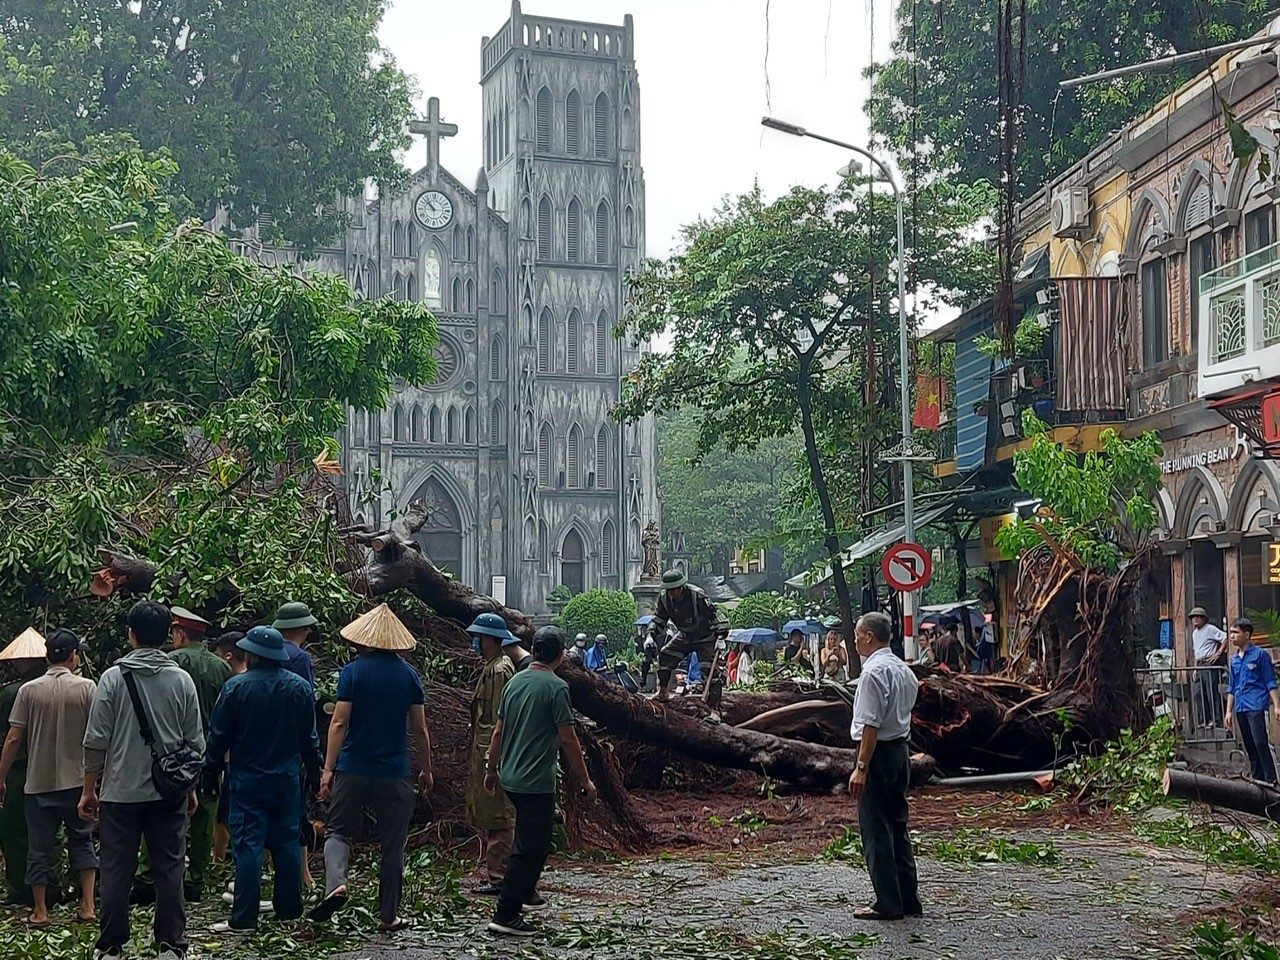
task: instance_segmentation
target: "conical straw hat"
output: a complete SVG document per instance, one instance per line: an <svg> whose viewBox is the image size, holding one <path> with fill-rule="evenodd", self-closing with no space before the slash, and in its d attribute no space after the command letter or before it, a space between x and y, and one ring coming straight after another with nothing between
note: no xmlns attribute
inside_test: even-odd
<svg viewBox="0 0 1280 960"><path fill-rule="evenodd" d="M47 651L45 638L33 628L28 628L0 652L0 660L45 659Z"/></svg>
<svg viewBox="0 0 1280 960"><path fill-rule="evenodd" d="M343 638L352 643L370 649L393 651L411 650L417 645L414 637L388 606L384 603L345 626L340 632Z"/></svg>

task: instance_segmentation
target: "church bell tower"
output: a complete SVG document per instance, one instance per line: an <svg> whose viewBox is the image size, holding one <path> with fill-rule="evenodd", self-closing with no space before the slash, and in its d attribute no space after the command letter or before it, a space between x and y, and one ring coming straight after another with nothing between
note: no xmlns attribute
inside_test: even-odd
<svg viewBox="0 0 1280 960"><path fill-rule="evenodd" d="M562 584L575 591L597 587L625 589L639 577L641 529L658 518L655 439L651 420L624 426L611 420L624 376L636 367L640 353L612 335L625 306L625 275L638 268L644 257L644 183L640 160L640 108L632 17L619 26L526 15L516 0L508 23L482 43L484 162L493 205L510 224L512 428L510 521L525 608L538 609L547 592Z"/></svg>

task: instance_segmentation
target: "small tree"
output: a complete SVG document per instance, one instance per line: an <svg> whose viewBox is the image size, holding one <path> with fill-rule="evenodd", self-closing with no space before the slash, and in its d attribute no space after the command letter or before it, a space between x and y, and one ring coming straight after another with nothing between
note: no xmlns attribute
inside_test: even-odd
<svg viewBox="0 0 1280 960"><path fill-rule="evenodd" d="M610 650L617 651L629 643L634 635L637 610L635 600L631 594L625 591L601 589L593 589L573 596L566 604L556 621L570 638L581 632L593 639L598 634L603 634L608 638Z"/></svg>

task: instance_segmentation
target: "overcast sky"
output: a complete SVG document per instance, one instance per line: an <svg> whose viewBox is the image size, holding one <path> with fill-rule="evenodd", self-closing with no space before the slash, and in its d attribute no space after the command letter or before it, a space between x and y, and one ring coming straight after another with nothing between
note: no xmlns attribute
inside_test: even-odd
<svg viewBox="0 0 1280 960"><path fill-rule="evenodd" d="M760 0L530 0L522 4L526 14L620 25L626 13L634 15L638 77L641 91L642 159L647 185L647 251L652 257L668 254L680 227L713 210L723 196L747 191L756 177L770 195L796 184L831 183L848 156L835 147L762 129L758 120L767 112L824 134L862 144L868 130L862 106L868 86L861 73L871 59L872 35L879 60L889 55L891 0L772 0L769 19L766 91L766 1ZM423 97L439 96L443 118L460 126L460 133L442 145L442 163L469 185L482 162L480 67L481 37L494 34L510 15L510 3L498 0L395 0L382 28L382 39L403 69L416 78ZM405 159L415 170L425 162L425 148L420 140Z"/></svg>

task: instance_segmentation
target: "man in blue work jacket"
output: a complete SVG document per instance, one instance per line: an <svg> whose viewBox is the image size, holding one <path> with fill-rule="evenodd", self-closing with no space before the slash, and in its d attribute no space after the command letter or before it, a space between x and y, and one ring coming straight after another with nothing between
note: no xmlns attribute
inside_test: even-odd
<svg viewBox="0 0 1280 960"><path fill-rule="evenodd" d="M1276 717L1280 723L1280 701L1274 667L1269 651L1257 647L1252 643L1254 624L1246 618L1239 618L1233 624L1228 635L1236 651L1230 660L1229 692L1226 699L1225 723L1229 731L1238 720L1241 736L1249 759L1252 779L1275 786L1277 779L1277 772L1270 748L1267 727L1268 700Z"/></svg>
<svg viewBox="0 0 1280 960"><path fill-rule="evenodd" d="M251 934L257 926L261 887L261 870L264 846L271 851L275 875L273 905L277 919L288 920L302 917L302 851L298 844L300 769L305 767L309 779L318 781L321 760L316 729L312 689L304 679L284 668L289 656L282 635L272 627L257 626L236 644L246 652L248 670L226 682L213 714L204 763L204 790L216 792L224 758L229 755L230 826L234 850L235 876L234 900L230 922L214 925L213 933Z"/></svg>

